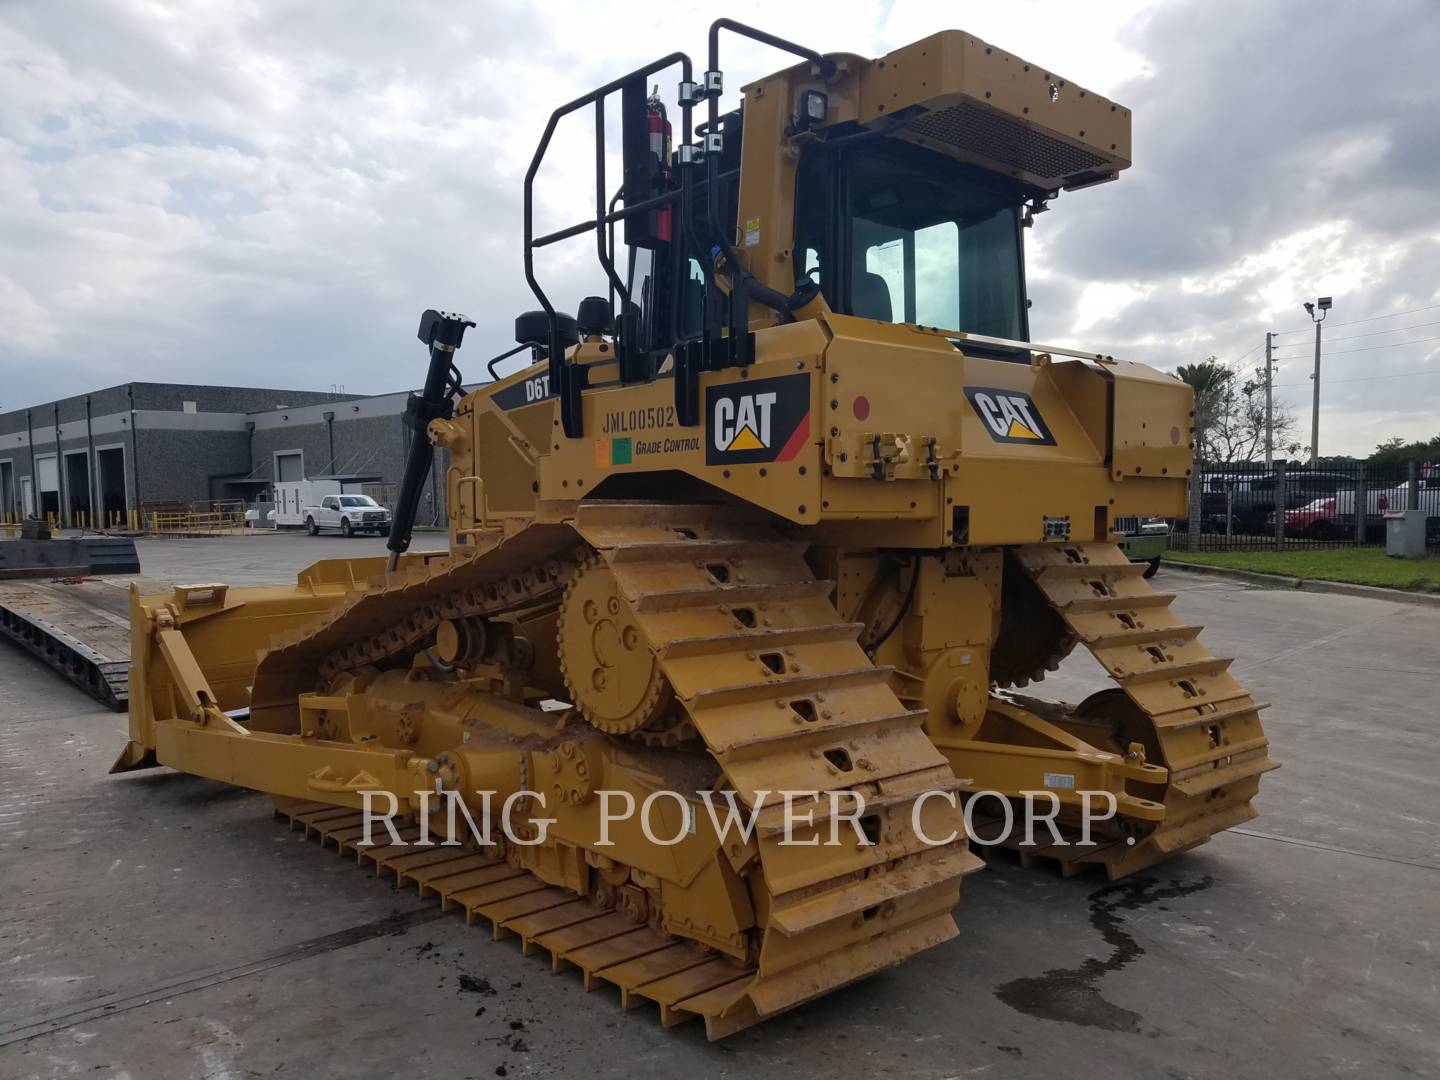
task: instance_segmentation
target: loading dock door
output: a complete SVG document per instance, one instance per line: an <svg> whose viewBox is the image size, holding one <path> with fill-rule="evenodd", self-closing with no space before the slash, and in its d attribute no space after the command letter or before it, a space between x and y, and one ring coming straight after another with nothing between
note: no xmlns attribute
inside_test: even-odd
<svg viewBox="0 0 1440 1080"><path fill-rule="evenodd" d="M83 514L88 521L92 509L89 458L87 453L69 453L65 454L67 514L73 523L79 524L79 516Z"/></svg>
<svg viewBox="0 0 1440 1080"><path fill-rule="evenodd" d="M43 516L60 515L59 476L58 462L54 456L36 458L40 499L40 511Z"/></svg>
<svg viewBox="0 0 1440 1080"><path fill-rule="evenodd" d="M96 450L99 485L101 518L107 524L123 518L127 509L124 450L120 446Z"/></svg>
<svg viewBox="0 0 1440 1080"><path fill-rule="evenodd" d="M276 481L281 483L301 481L305 479L303 464L303 454L299 452L293 453L276 453L275 458Z"/></svg>

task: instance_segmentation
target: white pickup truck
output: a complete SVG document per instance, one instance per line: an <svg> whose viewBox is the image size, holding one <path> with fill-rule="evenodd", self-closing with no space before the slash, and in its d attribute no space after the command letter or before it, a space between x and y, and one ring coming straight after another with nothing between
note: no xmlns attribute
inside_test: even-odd
<svg viewBox="0 0 1440 1080"><path fill-rule="evenodd" d="M367 495L349 494L325 495L318 505L305 506L305 527L311 536L315 536L325 529L335 529L347 537L360 532L374 532L381 536L388 536L391 528L391 513Z"/></svg>

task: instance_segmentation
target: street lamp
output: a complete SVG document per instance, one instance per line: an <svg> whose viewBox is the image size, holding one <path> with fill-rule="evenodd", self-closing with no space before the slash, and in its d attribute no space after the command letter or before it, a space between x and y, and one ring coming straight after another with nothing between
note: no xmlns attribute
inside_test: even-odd
<svg viewBox="0 0 1440 1080"><path fill-rule="evenodd" d="M1303 306L1315 325L1314 371L1311 377L1313 381L1312 416L1312 432L1310 452L1311 467L1316 466L1318 455L1321 347L1321 325L1332 306L1333 301L1331 297L1320 297L1313 303L1306 301ZM1317 307L1320 313L1317 318L1316 311Z"/></svg>

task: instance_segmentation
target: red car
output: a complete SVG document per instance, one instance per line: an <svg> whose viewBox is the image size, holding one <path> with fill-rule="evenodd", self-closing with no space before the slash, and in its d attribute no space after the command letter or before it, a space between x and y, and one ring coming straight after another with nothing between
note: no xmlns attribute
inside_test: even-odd
<svg viewBox="0 0 1440 1080"><path fill-rule="evenodd" d="M1320 540L1337 539L1353 530L1355 497L1353 491L1318 498L1303 506L1285 511L1285 531L1287 535L1307 537ZM1389 508L1388 493L1382 491L1371 493L1367 501L1371 504L1366 511L1371 516L1383 515Z"/></svg>

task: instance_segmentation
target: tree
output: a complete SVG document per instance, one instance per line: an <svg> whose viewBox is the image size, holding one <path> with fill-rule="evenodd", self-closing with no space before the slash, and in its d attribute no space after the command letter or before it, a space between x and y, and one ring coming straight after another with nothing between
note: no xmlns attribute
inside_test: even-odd
<svg viewBox="0 0 1440 1080"><path fill-rule="evenodd" d="M1196 457L1207 463L1231 463L1250 462L1263 458L1265 445L1264 369L1253 369L1250 379L1242 380L1236 371L1212 355L1200 363L1180 366L1176 374L1195 390ZM1273 449L1278 456L1292 456L1302 449L1295 436L1296 420L1287 408L1277 404L1273 408Z"/></svg>
<svg viewBox="0 0 1440 1080"><path fill-rule="evenodd" d="M1193 388L1194 394L1194 421L1197 456L1204 461L1218 460L1213 453L1212 437L1223 403L1226 391L1233 383L1234 373L1213 355L1200 363L1178 366L1177 376Z"/></svg>
<svg viewBox="0 0 1440 1080"><path fill-rule="evenodd" d="M1392 437L1379 444L1369 459L1371 463L1386 465L1401 465L1411 461L1422 462L1432 462L1440 459L1440 433L1426 441L1406 442L1402 437Z"/></svg>

